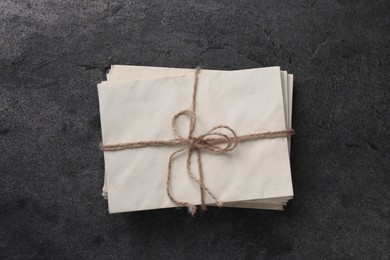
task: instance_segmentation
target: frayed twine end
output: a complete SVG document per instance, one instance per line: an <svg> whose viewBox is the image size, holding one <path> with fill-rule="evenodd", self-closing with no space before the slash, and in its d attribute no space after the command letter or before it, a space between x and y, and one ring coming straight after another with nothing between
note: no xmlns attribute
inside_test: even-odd
<svg viewBox="0 0 390 260"><path fill-rule="evenodd" d="M221 208L222 206L223 208L223 203L217 200L215 201L217 206Z"/></svg>
<svg viewBox="0 0 390 260"><path fill-rule="evenodd" d="M189 213L193 216L195 216L196 212L197 209L195 205L188 203L186 203L186 207L187 207Z"/></svg>

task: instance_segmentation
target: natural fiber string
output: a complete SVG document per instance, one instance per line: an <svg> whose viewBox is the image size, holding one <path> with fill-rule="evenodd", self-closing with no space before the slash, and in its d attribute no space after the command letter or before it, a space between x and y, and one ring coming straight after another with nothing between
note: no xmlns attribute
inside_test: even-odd
<svg viewBox="0 0 390 260"><path fill-rule="evenodd" d="M187 173L191 179L197 183L200 187L201 207L203 210L206 208L205 197L206 192L213 199L217 206L221 207L223 205L210 190L204 184L202 163L201 156L201 149L216 153L224 153L234 150L239 142L243 142L263 139L288 137L295 133L292 129L283 130L279 131L261 132L244 135L237 135L235 131L228 126L222 125L214 127L206 133L197 137L192 136L196 125L196 99L199 76L201 68L197 67L195 71L192 98L191 110L182 110L173 116L171 124L173 134L175 138L167 140L161 140L143 141L114 144L102 144L100 147L102 151L119 151L121 150L148 147L173 146L184 146L170 155L168 162L166 189L167 194L171 201L180 206L186 206L192 216L196 211L196 206L189 202L183 202L175 199L171 193L170 187L172 171L172 163L176 155L188 149L186 164ZM180 136L176 128L176 122L179 117L184 115L189 116L190 122L188 135L187 138ZM191 168L191 162L194 152L197 160L199 178L195 177ZM230 132L231 136L215 130L224 130ZM219 146L219 144L227 144L224 146Z"/></svg>

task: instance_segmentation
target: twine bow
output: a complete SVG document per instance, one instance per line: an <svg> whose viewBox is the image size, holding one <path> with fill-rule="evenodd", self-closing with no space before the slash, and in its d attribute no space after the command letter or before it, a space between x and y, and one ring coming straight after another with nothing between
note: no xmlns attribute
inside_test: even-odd
<svg viewBox="0 0 390 260"><path fill-rule="evenodd" d="M172 163L177 154L187 150L186 168L188 176L199 185L200 189L201 207L203 211L206 207L205 200L205 193L212 197L217 206L221 207L222 203L216 197L204 184L201 154L201 149L215 153L224 153L234 150L238 143L248 141L271 138L289 137L295 132L291 129L279 131L262 132L238 136L234 130L228 126L224 125L219 125L213 128L206 133L196 137L193 136L196 123L196 115L195 111L196 105L196 95L199 76L201 68L197 67L195 71L192 98L192 106L190 110L183 110L175 114L172 119L171 125L173 134L175 138L168 140L142 141L136 142L103 145L99 146L102 151L116 151L136 148L166 146L184 146L171 154L168 161L168 166L166 186L167 194L171 201L180 206L186 206L190 214L193 215L196 213L196 206L189 202L178 201L172 196L170 187L172 171ZM190 118L189 132L187 137L182 137L178 132L176 128L177 119L181 116L186 116ZM199 178L195 177L191 169L191 165L193 153L195 153L197 160ZM230 132L230 135L217 131L219 130L225 130L225 132Z"/></svg>

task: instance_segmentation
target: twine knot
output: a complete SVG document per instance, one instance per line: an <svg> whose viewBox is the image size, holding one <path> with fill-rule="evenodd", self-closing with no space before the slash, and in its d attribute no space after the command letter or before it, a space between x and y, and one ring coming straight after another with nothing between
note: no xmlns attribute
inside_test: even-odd
<svg viewBox="0 0 390 260"><path fill-rule="evenodd" d="M205 185L203 181L203 174L200 150L204 150L216 153L222 153L232 151L237 146L238 140L237 135L233 129L225 125L221 125L214 127L206 133L196 137L193 134L196 122L196 116L193 110L182 110L174 115L172 119L171 126L173 134L176 137L177 143L183 143L187 147L182 148L171 154L168 164L168 170L167 193L172 201L179 205L186 206L190 214L194 215L196 211L196 206L188 202L181 202L176 200L172 195L169 187L171 174L172 162L175 156L185 150L188 150L187 159L187 173L200 187L202 211L206 208L204 198L205 193L208 193L213 199L217 206L221 207L223 205L210 190ZM182 116L187 116L190 120L188 136L186 138L180 135L177 129L177 119ZM197 159L199 178L195 177L191 169L192 155L195 152ZM231 135L216 131L226 129Z"/></svg>
<svg viewBox="0 0 390 260"><path fill-rule="evenodd" d="M178 143L187 143L189 149L203 149L212 152L219 153L231 151L236 147L238 142L238 138L236 132L230 127L225 125L221 125L214 127L206 133L196 137L193 136L196 120L195 114L189 110L183 110L174 115L171 126L173 134L177 139ZM188 116L190 119L190 123L188 136L189 137L185 138L178 133L176 125L177 123L177 119L181 116ZM216 131L218 130L222 130L224 129L232 135L230 135ZM226 144L223 146L217 145L219 144Z"/></svg>

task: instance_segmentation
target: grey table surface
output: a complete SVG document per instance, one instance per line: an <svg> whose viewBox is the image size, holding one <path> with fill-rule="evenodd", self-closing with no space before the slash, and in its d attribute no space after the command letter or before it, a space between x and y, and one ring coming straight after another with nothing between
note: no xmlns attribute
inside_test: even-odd
<svg viewBox="0 0 390 260"><path fill-rule="evenodd" d="M0 6L0 258L23 259L311 259L388 259L390 254L390 83L390 1L354 1L350 0L328 1L303 0L291 1L227 1L205 0L142 1L102 0L95 1L57 0L1 0ZM279 65L295 75L293 122L297 135L293 138L291 159L295 197L283 212L222 208L209 208L202 216L190 217L184 209L171 209L108 215L107 202L100 197L103 180L103 158L97 147L101 137L96 83L105 79L105 71L112 64L125 64L192 68L199 64L205 68L230 70Z"/></svg>

